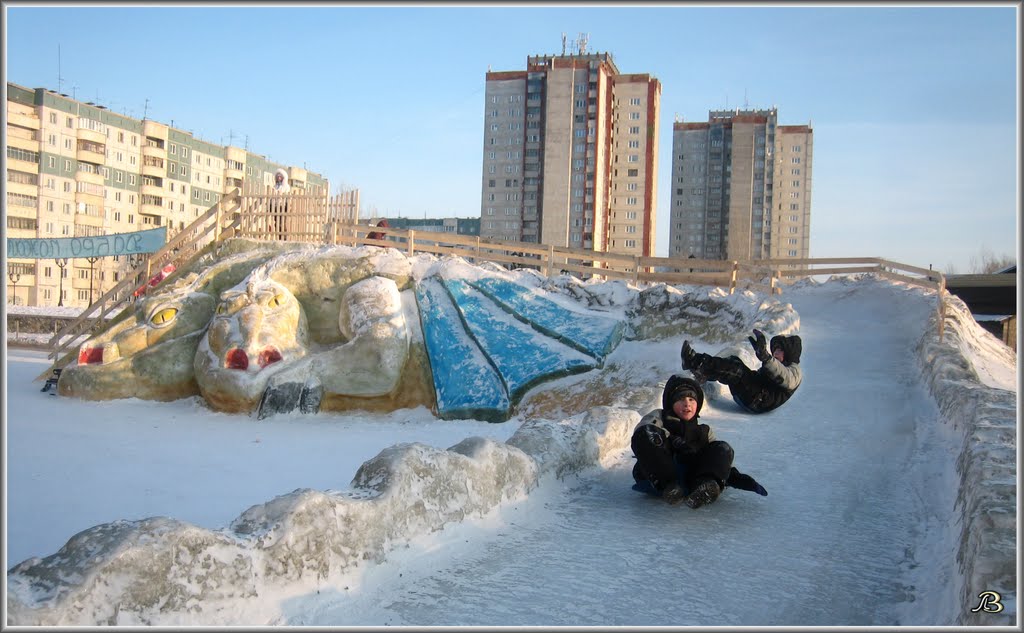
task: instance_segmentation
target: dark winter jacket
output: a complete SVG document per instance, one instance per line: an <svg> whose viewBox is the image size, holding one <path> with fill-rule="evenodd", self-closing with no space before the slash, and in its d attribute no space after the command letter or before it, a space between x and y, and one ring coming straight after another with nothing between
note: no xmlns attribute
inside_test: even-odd
<svg viewBox="0 0 1024 633"><path fill-rule="evenodd" d="M699 415L703 405L704 399L703 391L698 383L690 378L674 374L667 382L662 397L662 408L651 411L641 419L639 425L651 424L658 428L666 438L668 445L672 446L672 438L679 437L683 439L688 448L687 452L700 450L716 439L714 433L708 425L699 423ZM672 410L672 406L677 399L676 394L684 388L688 388L697 394L697 409L694 418L689 421L684 421L675 416Z"/></svg>
<svg viewBox="0 0 1024 633"><path fill-rule="evenodd" d="M756 413L771 411L785 403L795 392L802 382L802 372L799 362L802 351L802 342L798 335L787 336L778 335L771 339L770 346L771 351L781 347L784 353L784 362L780 362L773 357L766 359L758 371L759 389L749 389L750 393L741 399L744 406Z"/></svg>
<svg viewBox="0 0 1024 633"><path fill-rule="evenodd" d="M732 466L733 450L726 442L716 441L713 430L708 425L699 423L699 416L704 400L703 391L698 382L688 377L673 375L667 382L662 397L662 408L651 411L641 419L634 431L633 448L639 461L642 453L652 460L645 463L638 461L633 473L637 483L634 489L657 494L661 488L650 483L645 486L640 483L641 479L652 479L661 470L658 466L659 459L651 457L650 450L638 452L642 446L636 443L637 435L651 434L654 441L660 435L660 441L650 442L667 450L670 462L674 461L677 467L667 466L668 473L675 469L678 477L678 468L703 469L689 474L688 478L695 478L705 473L713 474L720 484L755 492L761 495L767 495L767 491L751 477L740 472ZM692 420L684 421L674 415L672 405L679 399L678 394L685 390L696 394L697 410ZM664 482L670 480L663 471Z"/></svg>

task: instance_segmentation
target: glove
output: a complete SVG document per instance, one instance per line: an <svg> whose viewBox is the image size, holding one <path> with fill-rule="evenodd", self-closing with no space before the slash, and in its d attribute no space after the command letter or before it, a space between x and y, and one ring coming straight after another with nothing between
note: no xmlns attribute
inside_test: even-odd
<svg viewBox="0 0 1024 633"><path fill-rule="evenodd" d="M676 456L683 458L690 458L698 452L698 446L693 443L686 441L685 437L677 436L673 436L670 441L671 443L671 447Z"/></svg>
<svg viewBox="0 0 1024 633"><path fill-rule="evenodd" d="M644 424L644 430L652 446L662 446L664 442L664 436L658 427L652 424Z"/></svg>
<svg viewBox="0 0 1024 633"><path fill-rule="evenodd" d="M726 482L728 486L744 490L755 492L762 496L767 496L767 490L750 476L739 472L735 467L731 467L729 477Z"/></svg>
<svg viewBox="0 0 1024 633"><path fill-rule="evenodd" d="M753 332L756 337L748 337L748 340L753 348L756 356L762 363L772 358L772 354L768 351L768 343L766 337L761 331L754 329Z"/></svg>

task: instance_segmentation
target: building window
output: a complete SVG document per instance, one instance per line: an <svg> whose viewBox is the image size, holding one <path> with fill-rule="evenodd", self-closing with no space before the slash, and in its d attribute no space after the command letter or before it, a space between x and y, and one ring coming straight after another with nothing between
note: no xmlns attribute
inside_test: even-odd
<svg viewBox="0 0 1024 633"><path fill-rule="evenodd" d="M627 172L627 176L630 177L637 177L638 175L638 169L628 169Z"/></svg>
<svg viewBox="0 0 1024 633"><path fill-rule="evenodd" d="M632 120L639 120L641 117L639 112L630 112L629 115L629 119Z"/></svg>

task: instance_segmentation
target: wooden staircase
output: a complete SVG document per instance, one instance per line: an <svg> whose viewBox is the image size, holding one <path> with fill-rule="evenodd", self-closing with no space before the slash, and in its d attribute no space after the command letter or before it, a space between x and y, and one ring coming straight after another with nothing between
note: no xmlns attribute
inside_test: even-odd
<svg viewBox="0 0 1024 633"><path fill-rule="evenodd" d="M146 257L117 284L82 311L79 316L53 335L48 344L51 350L47 357L54 362L38 379L43 379L54 374L54 370L61 370L75 359L81 337L95 335L108 325L107 316L119 309L124 309L134 298L134 291L147 282L158 271L168 264L173 264L177 270L185 267L211 245L234 236L240 225L241 195L239 189L234 189L188 226L172 237L162 248Z"/></svg>

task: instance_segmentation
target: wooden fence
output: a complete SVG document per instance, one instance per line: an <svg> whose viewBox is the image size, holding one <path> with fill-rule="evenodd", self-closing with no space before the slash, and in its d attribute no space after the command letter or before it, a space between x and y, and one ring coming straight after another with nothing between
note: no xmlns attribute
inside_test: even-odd
<svg viewBox="0 0 1024 633"><path fill-rule="evenodd" d="M132 299L132 292L168 263L180 268L211 243L232 237L338 245L367 245L396 248L411 256L417 253L458 256L473 262L493 261L513 268L530 267L547 276L571 274L584 278L619 279L637 283L655 283L703 285L727 288L730 294L742 289L779 295L791 280L819 276L867 273L937 291L938 335L941 341L944 329L946 283L944 274L876 257L763 260L716 260L634 256L522 242L508 242L444 232L419 231L359 224L359 191L341 193L333 197L316 192L297 192L280 195L268 188L263 191L232 191L185 229L173 236L164 247L150 256L50 340L55 367L62 367L73 358L65 353L77 337L92 332L114 308ZM384 233L384 239L368 239L370 232Z"/></svg>

